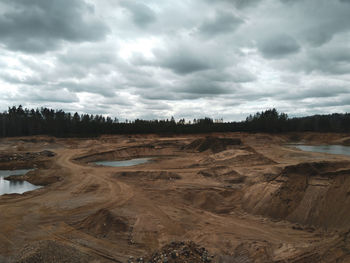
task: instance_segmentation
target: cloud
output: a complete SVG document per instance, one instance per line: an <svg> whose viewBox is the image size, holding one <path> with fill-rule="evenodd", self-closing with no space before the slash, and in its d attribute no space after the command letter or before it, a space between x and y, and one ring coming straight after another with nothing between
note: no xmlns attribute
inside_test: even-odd
<svg viewBox="0 0 350 263"><path fill-rule="evenodd" d="M36 88L30 87L26 88L22 88L20 93L18 92L12 94L8 99L18 104L26 105L29 101L32 103L40 103L44 104L51 103L63 103L63 104L79 102L79 98L76 94L65 89L59 90L52 89L45 87L38 87Z"/></svg>
<svg viewBox="0 0 350 263"><path fill-rule="evenodd" d="M192 119L204 115L231 120L244 119L247 114L273 107L286 112L291 116L327 112L333 107L341 111L350 110L346 99L350 96L348 86L350 79L350 22L348 18L350 11L349 1L341 0L251 0L181 1L71 0L2 0L0 4L0 100L1 110L18 103L28 106L50 106L72 111L107 114L123 119L143 118L166 118L173 115Z"/></svg>
<svg viewBox="0 0 350 263"><path fill-rule="evenodd" d="M94 16L94 8L81 0L54 0L50 1L42 0L19 0L17 1L5 0L6 11L0 15L0 41L5 45L7 49L32 53L40 53L56 49L65 41L72 42L97 41L102 40L108 32L107 26L101 21Z"/></svg>
<svg viewBox="0 0 350 263"><path fill-rule="evenodd" d="M214 69L224 68L234 61L235 57L233 55L230 62L225 50L219 50L218 46L214 44L206 44L196 39L179 39L175 43L171 37L166 43L166 48L154 50L155 60L152 65L172 70L175 73L179 75L185 75L207 70Z"/></svg>
<svg viewBox="0 0 350 263"><path fill-rule="evenodd" d="M238 17L231 13L227 12L220 12L216 13L214 17L213 17L201 24L199 28L199 32L209 37L215 35L222 34L235 31L244 21L244 20Z"/></svg>
<svg viewBox="0 0 350 263"><path fill-rule="evenodd" d="M171 69L173 71L178 74L189 74L191 73L208 69L211 67L209 61L194 53L187 51L189 50L185 50L177 49L179 50L174 50L174 53L170 53L166 55L164 55L163 59L160 65L163 67Z"/></svg>
<svg viewBox="0 0 350 263"><path fill-rule="evenodd" d="M257 4L263 0L215 0L218 2L225 2L231 5L233 5L237 8L240 9L245 8L256 5Z"/></svg>
<svg viewBox="0 0 350 263"><path fill-rule="evenodd" d="M306 47L303 53L298 55L295 59L286 61L286 63L281 65L282 67L287 68L295 73L304 71L307 74L319 74L331 76L333 75L338 77L341 75L345 75L349 74L350 70L350 48L348 42L350 39L350 31L349 33L335 36L331 41L324 45L319 47Z"/></svg>
<svg viewBox="0 0 350 263"><path fill-rule="evenodd" d="M337 35L350 30L350 25L348 21L348 15L350 11L350 5L342 4L346 1L338 1L316 0L302 1L300 0L296 1L284 0L284 2L288 3L288 12L284 11L289 17L290 21L294 21L290 25L289 30L295 31L295 35L302 40L307 42L307 43L316 47L321 46L332 40L333 37Z"/></svg>
<svg viewBox="0 0 350 263"><path fill-rule="evenodd" d="M323 84L315 83L310 87L306 87L296 88L289 91L283 94L280 94L279 97L286 100L295 100L299 99L303 100L313 98L311 99L317 98L318 101L323 98L332 98L338 97L344 94L349 94L349 90L348 87L344 86L335 85L331 83L327 84L329 85Z"/></svg>
<svg viewBox="0 0 350 263"><path fill-rule="evenodd" d="M145 4L141 2L129 1L122 1L122 6L128 10L131 13L133 21L138 27L142 28L156 21L156 16L154 12L150 7Z"/></svg>
<svg viewBox="0 0 350 263"><path fill-rule="evenodd" d="M280 35L275 35L265 40L258 44L258 47L260 51L265 58L272 59L279 59L292 54L295 53L299 52L301 48L300 46L294 38L285 34L278 34Z"/></svg>

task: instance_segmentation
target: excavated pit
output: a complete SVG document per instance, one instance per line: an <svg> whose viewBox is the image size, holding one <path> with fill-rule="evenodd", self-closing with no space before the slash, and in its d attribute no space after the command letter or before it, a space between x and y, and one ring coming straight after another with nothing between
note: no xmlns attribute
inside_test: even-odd
<svg viewBox="0 0 350 263"><path fill-rule="evenodd" d="M145 158L149 158L157 156L167 156L172 152L171 148L166 148L158 147L151 145L143 145L141 146L131 146L105 152L99 152L86 155L77 158L74 160L81 162L89 163L107 161L112 161L119 160L121 161L131 159Z"/></svg>
<svg viewBox="0 0 350 263"><path fill-rule="evenodd" d="M331 162L323 161L321 162L310 162L287 166L278 174L266 181L254 185L246 189L243 199L243 205L246 210L256 214L260 214L281 220L286 220L297 223L307 225L326 228L341 229L345 229L350 227L350 213L348 209L350 202L350 162Z"/></svg>
<svg viewBox="0 0 350 263"><path fill-rule="evenodd" d="M207 137L199 139L197 139L193 141L189 144L184 147L185 150L197 151L198 152L210 151L213 153L218 153L223 151L234 146L238 146L242 144L242 141L238 138L220 138L211 136L207 136Z"/></svg>
<svg viewBox="0 0 350 263"><path fill-rule="evenodd" d="M131 256L157 262L166 258L167 262L183 262L188 259L197 262L348 262L350 255L350 211L350 158L302 151L284 146L292 139L324 143L334 137L334 141L346 143L345 137L326 134L293 134L279 135L234 133L228 134L165 136L148 135L122 136L106 136L91 140L73 139L56 139L49 143L57 155L51 157L39 155L29 160L6 160L0 165L35 164L42 160L46 167L40 167L40 178L47 180L52 176L57 176L54 181L60 181L35 193L20 197L0 197L0 259L12 262L40 262L41 258L49 262L110 262L127 262ZM90 164L97 161L131 160L136 158L153 158L151 162L136 166L114 168ZM0 142L0 150L16 149L18 140ZM20 141L22 151L39 143L38 140ZM46 142L34 148L38 153L47 148ZM20 154L14 150L8 155ZM25 245L25 250L17 250Z"/></svg>

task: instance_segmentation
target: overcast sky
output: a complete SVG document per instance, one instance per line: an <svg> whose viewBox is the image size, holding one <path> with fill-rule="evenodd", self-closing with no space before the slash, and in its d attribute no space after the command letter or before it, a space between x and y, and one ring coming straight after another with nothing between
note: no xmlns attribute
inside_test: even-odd
<svg viewBox="0 0 350 263"><path fill-rule="evenodd" d="M207 116L227 120L242 120L248 114L274 107L293 116L335 112L350 112L350 0L141 0L0 0L0 111L6 110L8 106L21 104L26 107L45 107L97 114L107 114L120 119L183 118L190 119Z"/></svg>

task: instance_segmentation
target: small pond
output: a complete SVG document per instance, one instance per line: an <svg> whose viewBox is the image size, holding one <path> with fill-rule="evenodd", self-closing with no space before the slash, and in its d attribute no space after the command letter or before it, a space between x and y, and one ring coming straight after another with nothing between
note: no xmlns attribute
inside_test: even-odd
<svg viewBox="0 0 350 263"><path fill-rule="evenodd" d="M292 146L304 151L316 152L333 154L350 155L350 146L334 145L291 145Z"/></svg>
<svg viewBox="0 0 350 263"><path fill-rule="evenodd" d="M35 190L42 187L40 186L36 186L28 182L24 181L10 181L3 179L6 177L12 175L23 175L32 170L0 170L0 195L7 194L14 194L12 193L22 194L22 193L34 190Z"/></svg>
<svg viewBox="0 0 350 263"><path fill-rule="evenodd" d="M120 167L133 166L146 163L151 159L149 158L139 158L135 159L126 160L118 161L102 161L94 162L95 164L105 166Z"/></svg>

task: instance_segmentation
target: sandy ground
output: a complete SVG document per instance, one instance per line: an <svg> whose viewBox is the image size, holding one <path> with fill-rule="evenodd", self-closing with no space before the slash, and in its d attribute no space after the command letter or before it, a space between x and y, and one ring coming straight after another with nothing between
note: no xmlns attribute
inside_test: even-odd
<svg viewBox="0 0 350 263"><path fill-rule="evenodd" d="M174 241L192 241L205 248L214 255L213 262L350 262L350 242L348 238L350 223L350 156L303 152L285 145L294 141L314 144L325 143L342 143L350 139L344 135L322 134L298 134L278 135L232 133L228 134L214 134L208 139L205 135L163 136L148 135L132 136L103 136L97 139L59 139L44 137L1 139L0 150L2 154L17 154L47 150L55 153L55 157L43 157L39 160L0 162L1 168L38 167L31 179L48 185L40 189L20 195L0 195L0 262L44 262L39 260L57 254L50 262L127 262L130 257L146 257L161 247ZM122 160L142 157L153 158L149 163L128 167L105 167L94 165L92 161L109 160ZM235 139L232 143L217 138Z"/></svg>

